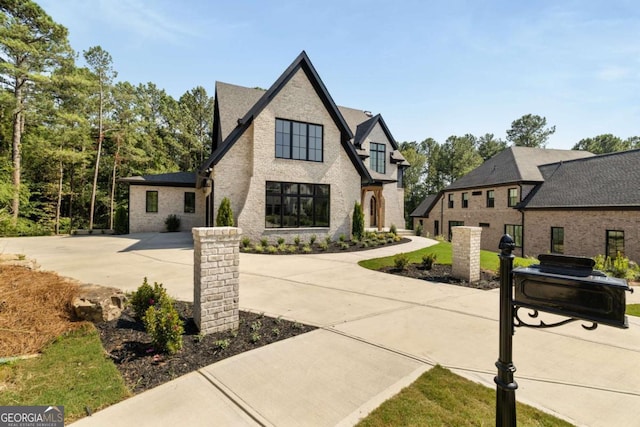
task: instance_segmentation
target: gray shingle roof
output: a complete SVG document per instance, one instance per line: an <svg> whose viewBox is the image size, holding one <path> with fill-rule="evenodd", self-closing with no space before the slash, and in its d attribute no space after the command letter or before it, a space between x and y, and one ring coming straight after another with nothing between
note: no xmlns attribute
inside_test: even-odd
<svg viewBox="0 0 640 427"><path fill-rule="evenodd" d="M499 185L520 182L542 182L544 178L537 167L541 165L593 156L593 154L585 151L545 149L537 148L511 146L486 161L480 166L454 182L444 190L450 190Z"/></svg>
<svg viewBox="0 0 640 427"><path fill-rule="evenodd" d="M544 165L539 168L545 181L523 202L525 209L534 208L587 207L623 207L640 206L640 149L602 155L576 160Z"/></svg>
<svg viewBox="0 0 640 427"><path fill-rule="evenodd" d="M413 212L411 212L410 217L426 217L428 213L431 209L433 204L439 199L440 193L435 194L427 195L423 201L415 208Z"/></svg>
<svg viewBox="0 0 640 427"><path fill-rule="evenodd" d="M196 179L196 172L176 172L174 173L167 173L159 174L128 177L119 179L120 182L128 183L132 185L178 186L179 187L195 187Z"/></svg>

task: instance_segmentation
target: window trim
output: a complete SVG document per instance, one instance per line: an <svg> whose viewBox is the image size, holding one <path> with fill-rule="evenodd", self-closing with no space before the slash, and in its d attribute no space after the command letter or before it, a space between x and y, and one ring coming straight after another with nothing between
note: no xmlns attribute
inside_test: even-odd
<svg viewBox="0 0 640 427"><path fill-rule="evenodd" d="M274 151L275 158L293 160L299 160L320 163L324 162L324 127L320 124L311 123L279 118L276 118ZM294 157L294 141L294 124L303 125L305 126L305 158L298 158ZM318 127L321 132L319 153L320 159L310 159L310 153L317 150L311 148L311 139L310 132L311 126ZM280 132L284 135L288 135L288 139L287 144L278 145L278 136ZM278 122L283 122L283 126L288 125L288 132L286 133L278 131ZM278 146L282 146L283 155L278 155ZM284 155L285 147L288 151L287 155Z"/></svg>
<svg viewBox="0 0 640 427"><path fill-rule="evenodd" d="M329 228L331 224L331 184L321 184L279 181L265 181L265 229L292 229L315 228ZM297 226L288 225L284 226L284 214L285 198L296 198L295 204L297 208L296 220ZM268 214L267 208L269 204L268 201L269 197L280 197L279 207L281 205L278 224L277 226L269 225L267 220ZM312 225L300 225L300 201L304 198L311 198L312 202L311 213L312 211ZM316 200L326 200L327 206L327 213L326 224L316 225L318 218L316 218ZM268 188L269 184L280 184L280 193L269 193ZM299 190L295 193L287 193L284 189L284 185L297 185ZM305 185L309 186L313 189L311 195L300 193L300 185ZM322 194L318 194L318 188L326 186L326 195Z"/></svg>
<svg viewBox="0 0 640 427"><path fill-rule="evenodd" d="M183 212L185 213L192 214L196 212L196 193L194 192L190 192L186 191L185 193L184 191L184 197ZM192 209L187 209L189 205L190 208L191 207L191 203L188 204L187 201L188 195L190 199L192 196Z"/></svg>
<svg viewBox="0 0 640 427"><path fill-rule="evenodd" d="M453 193L449 193L448 196L448 207L449 209L453 209L454 207L454 195Z"/></svg>
<svg viewBox="0 0 640 427"><path fill-rule="evenodd" d="M146 191L145 200L145 209L146 213L158 213L159 209L159 192L156 190L148 190ZM153 203L150 199L151 194L155 194L155 210L151 209Z"/></svg>
<svg viewBox="0 0 640 427"><path fill-rule="evenodd" d="M624 230L612 230L606 229L605 248L605 254L613 259L617 258L617 253L620 252L623 257L625 253L625 239ZM621 237L622 241L622 251L617 246L615 255L611 255L610 240L611 238L610 233L621 233Z"/></svg>
<svg viewBox="0 0 640 427"><path fill-rule="evenodd" d="M508 234L513 238L514 242L516 248L522 248L523 231L523 226L519 224L505 224L504 227L504 234ZM508 227L513 227L513 230L510 234L508 231ZM515 232L517 228L518 230L519 229L520 231L519 235Z"/></svg>
<svg viewBox="0 0 640 427"><path fill-rule="evenodd" d="M552 225L551 229L550 250L551 253L560 254L564 254L564 227L553 227ZM561 242L556 236L556 231L560 231L561 230L562 237ZM558 246L562 246L562 250L555 250Z"/></svg>
<svg viewBox="0 0 640 427"><path fill-rule="evenodd" d="M370 162L370 166L371 170L381 174L386 174L386 145L383 143L370 142L369 145Z"/></svg>
<svg viewBox="0 0 640 427"><path fill-rule="evenodd" d="M468 207L469 201L469 197L468 192L463 192L461 195L461 204L463 209L467 209Z"/></svg>
<svg viewBox="0 0 640 427"><path fill-rule="evenodd" d="M495 190L487 190L486 195L486 207L489 208L494 208L495 206Z"/></svg>
<svg viewBox="0 0 640 427"><path fill-rule="evenodd" d="M508 189L508 193L507 202L508 202L507 206L510 207L514 207L518 204L519 200L518 188L510 188ZM512 190L516 192L514 197L511 194Z"/></svg>

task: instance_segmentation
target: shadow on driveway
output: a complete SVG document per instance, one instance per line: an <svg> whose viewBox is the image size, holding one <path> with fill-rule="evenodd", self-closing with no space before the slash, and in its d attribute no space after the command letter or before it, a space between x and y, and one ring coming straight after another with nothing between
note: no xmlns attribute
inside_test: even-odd
<svg viewBox="0 0 640 427"><path fill-rule="evenodd" d="M168 249L174 249L193 250L193 237L191 231L187 232L159 233L140 233L125 235L123 237L136 240L138 241L136 242L126 248L119 251L120 252L126 252L147 250Z"/></svg>

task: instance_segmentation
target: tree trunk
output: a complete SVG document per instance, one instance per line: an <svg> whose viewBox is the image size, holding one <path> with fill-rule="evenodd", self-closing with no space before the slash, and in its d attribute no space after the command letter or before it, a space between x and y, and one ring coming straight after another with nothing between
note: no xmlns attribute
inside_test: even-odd
<svg viewBox="0 0 640 427"><path fill-rule="evenodd" d="M89 230L93 229L96 194L99 169L99 164L101 156L102 143L103 139L103 91L102 82L100 82L99 110L99 128L98 143L96 160L93 183L92 190L90 209L90 213Z"/></svg>
<svg viewBox="0 0 640 427"><path fill-rule="evenodd" d="M58 192L56 209L55 228L55 234L58 235L60 231L60 218L62 198L63 180L63 176L64 170L62 161L60 161L59 166L59 173Z"/></svg>
<svg viewBox="0 0 640 427"><path fill-rule="evenodd" d="M114 161L112 175L111 193L110 204L110 224L109 226L110 230L114 230L113 218L114 220L114 199L115 195L116 175L117 165L119 160L120 142L120 137L119 134L116 138L116 142L117 146L116 151L114 158Z"/></svg>
<svg viewBox="0 0 640 427"><path fill-rule="evenodd" d="M24 117L23 104L23 87L25 80L21 78L16 78L15 82L14 93L16 101L13 117L12 153L12 163L13 169L12 176L13 186L12 213L12 220L14 227L17 223L17 220L19 215L20 201L21 171L21 138L22 134Z"/></svg>

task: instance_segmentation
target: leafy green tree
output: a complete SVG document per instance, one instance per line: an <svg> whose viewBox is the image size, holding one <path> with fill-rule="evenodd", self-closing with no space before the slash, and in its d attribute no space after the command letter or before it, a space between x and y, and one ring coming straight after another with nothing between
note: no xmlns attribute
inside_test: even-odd
<svg viewBox="0 0 640 427"><path fill-rule="evenodd" d="M352 237L358 240L361 240L364 235L364 215L362 205L356 201L354 207L352 227Z"/></svg>
<svg viewBox="0 0 640 427"><path fill-rule="evenodd" d="M623 140L620 138L611 134L603 134L590 138L586 138L581 140L571 148L574 150L581 150L588 151L595 154L602 154L627 150L632 148L632 140Z"/></svg>
<svg viewBox="0 0 640 427"><path fill-rule="evenodd" d="M426 195L426 183L428 159L426 154L422 152L420 146L415 142L405 142L401 143L399 148L404 158L408 161L411 166L404 171L403 182L405 191L404 196L405 216L408 216L417 206Z"/></svg>
<svg viewBox="0 0 640 427"><path fill-rule="evenodd" d="M181 170L196 170L204 161L209 156L211 149L211 138L213 125L214 99L208 96L206 91L202 86L199 86L187 92L181 96L178 102L179 108L181 115L180 126L181 132L180 136L184 141L183 145L186 147L185 159L180 163Z"/></svg>
<svg viewBox="0 0 640 427"><path fill-rule="evenodd" d="M555 126L547 127L547 121L545 117L530 114L526 114L512 122L511 128L506 131L507 135L507 140L511 142L516 146L535 147L544 149L548 141L549 136L555 133Z"/></svg>
<svg viewBox="0 0 640 427"><path fill-rule="evenodd" d="M227 197L224 197L221 202L218 211L216 219L216 226L220 227L225 226L234 226L234 220L232 211L230 201Z"/></svg>
<svg viewBox="0 0 640 427"><path fill-rule="evenodd" d="M478 153L482 158L485 161L507 148L507 143L500 139L496 139L492 133L486 133L486 134L478 138Z"/></svg>
<svg viewBox="0 0 640 427"><path fill-rule="evenodd" d="M104 139L104 133L105 105L108 100L113 80L118 75L113 69L113 61L111 55L99 46L95 46L83 52L84 57L90 68L96 76L97 96L97 132L98 130L96 156L89 217L89 229L93 230L94 221L96 192L98 185L99 166L101 158L102 146Z"/></svg>
<svg viewBox="0 0 640 427"><path fill-rule="evenodd" d="M68 42L66 28L58 24L37 4L29 0L3 0L0 4L0 51L2 60L0 60L0 85L11 93L13 99L12 124L12 175L13 193L11 207L13 223L16 224L20 211L21 175L21 152L22 136L26 121L25 113L28 99L28 88L39 86L47 81L51 72L62 62L73 54Z"/></svg>
<svg viewBox="0 0 640 427"><path fill-rule="evenodd" d="M640 147L640 136L632 136L628 138L627 138L626 142L629 145L630 149L639 149Z"/></svg>
<svg viewBox="0 0 640 427"><path fill-rule="evenodd" d="M442 147L442 154L439 159L439 168L447 185L466 174L480 165L483 161L476 148L476 139L472 134L467 134L463 136L450 136Z"/></svg>

